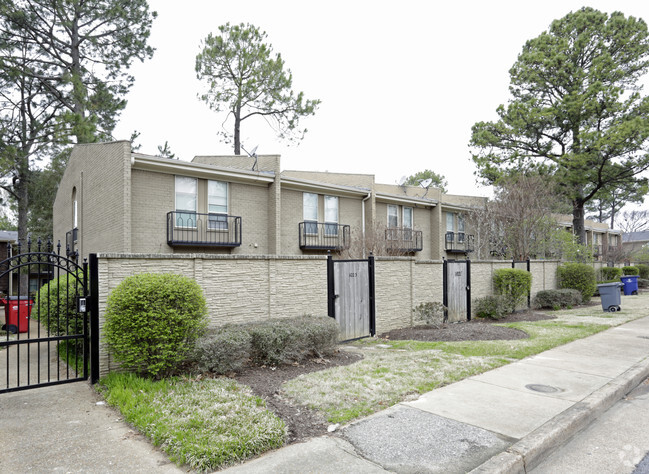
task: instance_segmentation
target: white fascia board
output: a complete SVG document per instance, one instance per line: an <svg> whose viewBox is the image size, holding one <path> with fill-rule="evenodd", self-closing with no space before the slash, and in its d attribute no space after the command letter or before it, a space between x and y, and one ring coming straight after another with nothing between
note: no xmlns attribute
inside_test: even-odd
<svg viewBox="0 0 649 474"><path fill-rule="evenodd" d="M392 203L412 205L416 205L430 207L434 207L438 205L438 201L431 199L425 199L407 196L399 196L388 194L381 193L377 193L376 196L377 201Z"/></svg>
<svg viewBox="0 0 649 474"><path fill-rule="evenodd" d="M246 184L267 185L275 181L274 173L270 172L258 172L228 168L221 168L210 165L200 164L178 160L154 157L145 155L133 154L131 161L132 166L134 169L200 178L242 183Z"/></svg>
<svg viewBox="0 0 649 474"><path fill-rule="evenodd" d="M338 196L349 197L366 197L370 191L369 189L359 188L312 181L289 177L281 177L281 186L283 188L307 192L324 193Z"/></svg>

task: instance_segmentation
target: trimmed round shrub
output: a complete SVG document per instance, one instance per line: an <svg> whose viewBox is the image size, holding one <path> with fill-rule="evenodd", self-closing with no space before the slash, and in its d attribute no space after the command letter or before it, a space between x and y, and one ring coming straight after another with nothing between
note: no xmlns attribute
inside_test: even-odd
<svg viewBox="0 0 649 474"><path fill-rule="evenodd" d="M623 275L622 268L616 267L603 267L599 270L600 278L597 280L603 282L619 281L619 278Z"/></svg>
<svg viewBox="0 0 649 474"><path fill-rule="evenodd" d="M595 273L593 267L587 264L577 263L569 263L558 267L557 272L559 289L574 289L580 292L582 296L582 302L585 303L589 302L597 288Z"/></svg>
<svg viewBox="0 0 649 474"><path fill-rule="evenodd" d="M636 266L638 270L638 273L639 277L646 280L649 279L649 265L645 264L637 264Z"/></svg>
<svg viewBox="0 0 649 474"><path fill-rule="evenodd" d="M142 375L158 378L165 376L176 370L193 348L195 341L203 333L206 326L207 308L200 286L193 280L182 275L166 274L141 274L126 278L113 290L108 299L104 329L105 340L112 354L122 367Z"/></svg>
<svg viewBox="0 0 649 474"><path fill-rule="evenodd" d="M508 307L508 312L513 312L518 306L524 302L531 289L532 279L531 273L527 271L519 269L512 268L510 269L499 269L494 272L493 280L496 293L504 297Z"/></svg>
<svg viewBox="0 0 649 474"><path fill-rule="evenodd" d="M639 273L639 269L635 266L624 266L626 267L622 267L623 275L627 276L627 275L631 276L632 275L638 275Z"/></svg>
<svg viewBox="0 0 649 474"><path fill-rule="evenodd" d="M501 319L507 315L509 304L506 298L500 295L490 295L485 297L474 299L473 306L476 317L492 319Z"/></svg>
<svg viewBox="0 0 649 474"><path fill-rule="evenodd" d="M570 308L582 304L582 296L579 291L572 289L560 289L558 290L547 290L539 291L535 296L532 303L534 308L539 309L551 309L556 310L564 308Z"/></svg>
<svg viewBox="0 0 649 474"><path fill-rule="evenodd" d="M200 338L196 343L192 356L197 365L199 370L213 372L219 374L224 374L241 370L249 360L251 349L251 337L247 329L242 326L224 326L205 336Z"/></svg>

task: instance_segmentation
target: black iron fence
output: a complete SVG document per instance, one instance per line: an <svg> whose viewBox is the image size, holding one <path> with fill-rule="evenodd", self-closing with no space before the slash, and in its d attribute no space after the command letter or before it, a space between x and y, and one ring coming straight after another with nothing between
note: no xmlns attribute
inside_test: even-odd
<svg viewBox="0 0 649 474"><path fill-rule="evenodd" d="M241 245L241 217L221 214L198 213L192 212L171 211L167 215L167 241L170 246L203 246L226 247L236 247Z"/></svg>
<svg viewBox="0 0 649 474"><path fill-rule="evenodd" d="M299 245L301 249L338 250L349 249L351 235L350 226L333 223L320 223L311 221L299 222Z"/></svg>

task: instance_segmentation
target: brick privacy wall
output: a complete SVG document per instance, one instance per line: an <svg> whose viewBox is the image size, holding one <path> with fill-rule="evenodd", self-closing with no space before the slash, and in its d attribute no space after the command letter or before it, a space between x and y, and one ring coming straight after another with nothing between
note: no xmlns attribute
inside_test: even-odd
<svg viewBox="0 0 649 474"><path fill-rule="evenodd" d="M243 323L275 318L298 316L306 314L327 315L327 281L326 256L277 257L273 256L233 256L201 254L168 254L99 254L99 293L100 327L102 329L108 295L125 278L131 275L145 273L171 273L184 275L196 280L202 288L208 305L209 325L215 327L230 323ZM407 257L376 257L376 297L375 301L377 334L417 324L412 318L412 309L421 303L432 301L443 302L443 261L420 261ZM493 294L493 272L499 268L511 268L511 262L497 261L471 262L471 300ZM531 266L533 277L532 297L540 290L556 288L556 271L559 261L532 261ZM102 376L118 367L100 341L100 371Z"/></svg>
<svg viewBox="0 0 649 474"><path fill-rule="evenodd" d="M130 189L123 184L130 181L130 143L125 141L108 143L100 147L90 145L75 145L59 187L63 192L57 193L53 208L53 230L55 243L59 241L65 246L65 235L73 228L72 191L76 186L78 206L78 224L80 240L79 247L82 258L88 256L85 248L94 249L100 248L106 251L130 251L130 228L131 224L130 203Z"/></svg>

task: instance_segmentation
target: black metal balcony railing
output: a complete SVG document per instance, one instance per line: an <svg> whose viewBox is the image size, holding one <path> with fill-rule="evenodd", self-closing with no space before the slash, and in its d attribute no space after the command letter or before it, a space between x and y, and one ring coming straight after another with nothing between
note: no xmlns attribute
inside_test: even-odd
<svg viewBox="0 0 649 474"><path fill-rule="evenodd" d="M74 228L66 233L66 257L72 257L78 255L75 248L75 244L78 239L78 228Z"/></svg>
<svg viewBox="0 0 649 474"><path fill-rule="evenodd" d="M301 249L332 250L341 250L349 248L351 236L350 226L332 223L320 223L312 221L299 222L299 245Z"/></svg>
<svg viewBox="0 0 649 474"><path fill-rule="evenodd" d="M171 246L200 246L223 247L236 247L241 245L241 217L218 214L172 211L167 213L167 243Z"/></svg>
<svg viewBox="0 0 649 474"><path fill-rule="evenodd" d="M453 232L447 232L445 235L445 248L446 252L453 253L468 253L474 251L474 236L470 234L466 234L462 232L455 233Z"/></svg>
<svg viewBox="0 0 649 474"><path fill-rule="evenodd" d="M386 246L388 250L403 252L415 252L423 250L423 235L422 231L410 229L411 228L388 228L385 232Z"/></svg>

